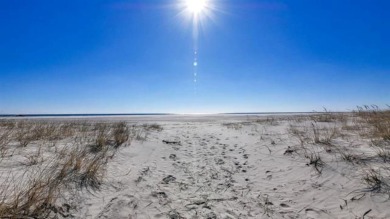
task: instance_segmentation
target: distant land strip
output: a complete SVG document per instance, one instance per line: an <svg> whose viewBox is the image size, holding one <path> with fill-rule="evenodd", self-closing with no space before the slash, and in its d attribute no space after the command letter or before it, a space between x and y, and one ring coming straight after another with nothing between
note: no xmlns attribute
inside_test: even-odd
<svg viewBox="0 0 390 219"><path fill-rule="evenodd" d="M195 114L189 113L124 113L104 114L106 113L98 114L0 114L0 118L9 117L94 117L117 116L166 116L179 115L177 116L184 115L262 115L267 114L271 115L292 114L308 114L325 113L323 112L312 111L310 112L245 112L223 113L209 113L199 114L193 113ZM325 112L328 113L346 113L344 112Z"/></svg>

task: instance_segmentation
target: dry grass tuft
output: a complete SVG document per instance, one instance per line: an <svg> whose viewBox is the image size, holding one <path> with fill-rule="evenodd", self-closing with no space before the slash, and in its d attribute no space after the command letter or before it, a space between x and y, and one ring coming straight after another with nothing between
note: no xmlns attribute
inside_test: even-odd
<svg viewBox="0 0 390 219"><path fill-rule="evenodd" d="M329 124L320 124L315 122L311 122L309 127L307 123L301 126L291 125L288 130L289 134L294 137L297 138L302 148L306 144L322 144L328 147L325 148L327 152L331 152L330 146L332 146L332 141L341 135L340 129L334 123L333 125Z"/></svg>
<svg viewBox="0 0 390 219"><path fill-rule="evenodd" d="M91 188L94 190L98 190L103 180L105 167L108 161L108 156L107 158L106 153L102 153L92 158L90 158L84 162L84 165L79 167L78 173L78 177L77 179L79 187L89 189L87 188Z"/></svg>
<svg viewBox="0 0 390 219"><path fill-rule="evenodd" d="M318 174L322 174L322 171L325 164L322 160L319 154L320 153L312 152L306 156L309 160L309 161L308 165L312 165L315 170L316 170Z"/></svg>
<svg viewBox="0 0 390 219"><path fill-rule="evenodd" d="M3 187L1 191L2 201L0 201L0 218L48 218L50 214L59 213L56 209L56 201L65 190L77 190L81 188L91 189L95 190L99 188L103 179L105 167L108 160L107 152L101 153L92 157L84 151L82 151L77 148L65 152L67 156L60 158L54 158L42 168L38 168L39 172L33 171L28 173L28 180L24 182L12 181L12 189L11 185ZM22 183L22 187L16 186Z"/></svg>
<svg viewBox="0 0 390 219"><path fill-rule="evenodd" d="M55 218L55 212L58 212L56 205L56 201L60 198L61 192L64 188L61 182L54 180L56 176L51 175L51 167L37 168L39 169L28 170L20 176L15 178L10 177L10 179L3 183L0 192L1 197L0 206L0 218Z"/></svg>
<svg viewBox="0 0 390 219"><path fill-rule="evenodd" d="M159 132L163 130L163 127L159 124L155 123L153 124L143 124L143 129L146 131L157 131Z"/></svg>
<svg viewBox="0 0 390 219"><path fill-rule="evenodd" d="M113 146L118 147L122 145L128 141L130 137L130 132L129 128L125 122L121 122L114 124L112 134L114 139L115 145Z"/></svg>
<svg viewBox="0 0 390 219"><path fill-rule="evenodd" d="M322 112L320 112L310 116L310 119L317 123L324 123L339 122L343 122L343 123L347 121L347 117L344 113L332 112L327 109L324 106L324 111Z"/></svg>
<svg viewBox="0 0 390 219"><path fill-rule="evenodd" d="M367 189L372 192L377 192L390 193L390 186L385 178L381 174L379 170L369 169L370 170L366 171L364 178L363 176L363 181L369 186Z"/></svg>
<svg viewBox="0 0 390 219"><path fill-rule="evenodd" d="M32 131L33 125L34 124L23 121L21 121L16 124L16 128L15 137L16 139L19 143L21 147L25 147L33 140L32 137Z"/></svg>
<svg viewBox="0 0 390 219"><path fill-rule="evenodd" d="M341 150L339 150L339 152L341 156L342 159L353 164L357 161L360 160L358 156L352 153Z"/></svg>
<svg viewBox="0 0 390 219"><path fill-rule="evenodd" d="M274 117L268 117L264 119L263 118L259 119L257 119L253 122L266 125L274 126L279 124L278 120Z"/></svg>
<svg viewBox="0 0 390 219"><path fill-rule="evenodd" d="M340 130L336 125L330 126L324 126L326 125L320 126L318 123L314 122L312 123L311 123L313 135L312 140L313 138L314 143L316 143L328 145L332 145L332 140L340 136Z"/></svg>
<svg viewBox="0 0 390 219"><path fill-rule="evenodd" d="M242 128L243 127L241 123L223 123L222 126L224 126L228 128L229 129L233 129L238 130Z"/></svg>
<svg viewBox="0 0 390 219"><path fill-rule="evenodd" d="M104 179L107 163L115 154L118 147L131 140L132 131L127 127L126 123L118 122L113 125L106 123L58 122L51 123L33 120L21 120L17 121L0 121L0 152L3 158L11 141L23 146L14 150L25 150L25 147L36 147L36 151L25 156L25 173L18 175L11 174L0 186L0 218L48 218L69 217L69 212L62 212L63 208L58 206L61 201L66 203L67 199L62 194L67 193L75 194L75 192L83 189L95 191L99 189ZM43 148L47 145L55 145L58 141L66 138L65 142L55 147L55 151L51 154L46 151L43 157ZM92 154L90 147L91 143L94 149Z"/></svg>
<svg viewBox="0 0 390 219"><path fill-rule="evenodd" d="M44 160L40 152L40 148L39 151L36 152L38 153L26 155L25 157L27 160L27 161L23 163L23 164L27 166L31 166L39 164L44 162Z"/></svg>
<svg viewBox="0 0 390 219"><path fill-rule="evenodd" d="M95 130L94 137L91 147L90 145L91 151L91 152L96 153L103 151L105 147L107 147L109 139L109 127L107 124L101 123L97 123L93 129Z"/></svg>
<svg viewBox="0 0 390 219"><path fill-rule="evenodd" d="M374 105L370 106L368 106L358 107L358 110L353 113L360 119L357 122L363 123L368 125L368 132L363 133L363 135L365 135L375 139L381 139L386 141L390 141L390 109L385 110L381 110L378 106Z"/></svg>
<svg viewBox="0 0 390 219"><path fill-rule="evenodd" d="M376 154L379 158L383 160L383 162L390 162L390 143L389 141L377 140L372 140L371 143L371 145L373 149L376 153Z"/></svg>
<svg viewBox="0 0 390 219"><path fill-rule="evenodd" d="M288 131L291 136L296 138L299 142L301 147L304 147L305 144L309 142L310 142L311 138L309 138L307 134L309 131L307 127L303 126L304 127L296 126L290 124Z"/></svg>
<svg viewBox="0 0 390 219"><path fill-rule="evenodd" d="M7 129L0 133L0 159L2 159L7 156L8 152L8 144L11 142L12 138L13 130L11 129Z"/></svg>

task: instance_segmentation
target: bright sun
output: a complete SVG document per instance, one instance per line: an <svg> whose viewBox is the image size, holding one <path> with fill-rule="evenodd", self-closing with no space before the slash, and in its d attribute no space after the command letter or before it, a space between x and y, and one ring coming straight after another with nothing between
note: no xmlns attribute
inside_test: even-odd
<svg viewBox="0 0 390 219"><path fill-rule="evenodd" d="M188 10L195 14L198 14L202 12L207 6L207 0L186 0L186 3Z"/></svg>

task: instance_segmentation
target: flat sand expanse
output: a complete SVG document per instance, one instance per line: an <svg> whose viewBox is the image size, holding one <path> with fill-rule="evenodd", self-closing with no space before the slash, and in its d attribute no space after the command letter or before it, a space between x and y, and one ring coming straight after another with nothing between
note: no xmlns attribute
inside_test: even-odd
<svg viewBox="0 0 390 219"><path fill-rule="evenodd" d="M376 157L375 151L370 145L371 139L366 139L354 131L347 130L348 121L320 122L313 122L311 115L205 115L189 116L177 116L101 117L93 118L37 118L29 121L80 121L97 122L125 121L129 126L149 124L157 125L159 129L145 129L117 151L107 163L102 183L97 190L81 190L74 194L64 194L72 218L174 218L363 218L390 218L389 192L385 181L379 189L365 182L364 178L371 168L381 168L383 175L390 165ZM26 149L30 153L38 146L35 142L0 162L2 181L6 180L6 173L11 169L16 172L21 169ZM349 161L343 158L342 150L357 156ZM319 129L319 141L315 141L315 128ZM332 137L330 131L338 132ZM9 147L18 145L11 142Z"/></svg>

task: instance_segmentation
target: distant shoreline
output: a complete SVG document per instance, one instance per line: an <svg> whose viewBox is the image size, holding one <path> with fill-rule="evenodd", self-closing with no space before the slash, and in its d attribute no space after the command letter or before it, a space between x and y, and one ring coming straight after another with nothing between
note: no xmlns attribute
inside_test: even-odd
<svg viewBox="0 0 390 219"><path fill-rule="evenodd" d="M128 113L106 114L53 114L0 114L0 118L8 118L13 117L17 118L24 117L95 117L118 116L160 116L191 115L195 116L210 115L268 115L266 114L271 115L294 114L309 114L324 113L322 112L317 112L314 111L310 112L247 112L225 113L210 113L200 114L182 113L184 114L176 113ZM329 113L347 113L345 112L326 112Z"/></svg>

